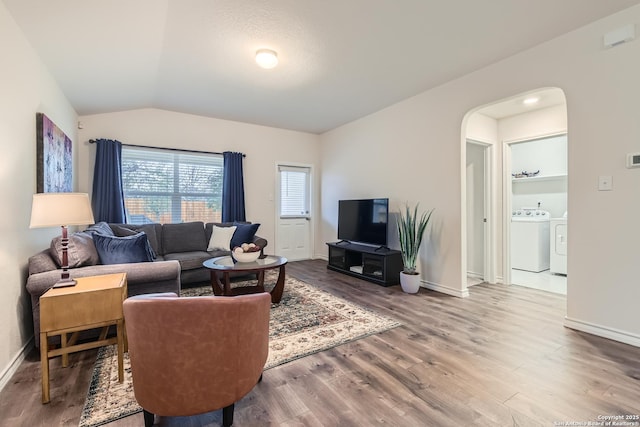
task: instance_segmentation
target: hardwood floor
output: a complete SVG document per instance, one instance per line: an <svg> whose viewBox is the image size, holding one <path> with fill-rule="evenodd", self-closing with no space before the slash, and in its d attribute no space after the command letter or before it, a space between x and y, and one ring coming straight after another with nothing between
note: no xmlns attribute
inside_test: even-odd
<svg viewBox="0 0 640 427"><path fill-rule="evenodd" d="M601 420L599 416L640 415L640 348L634 347L564 328L565 296L522 287L480 284L470 288L470 298L459 299L423 289L416 295L403 294L399 286L386 288L327 270L324 260L289 263L287 273L377 312L396 318L403 326L322 352L266 371L262 382L236 406L234 426L363 426L378 425L403 426L553 426L565 421L583 425ZM70 355L70 368L61 368L59 358L51 362L51 404L40 404L40 368L37 354L30 355L0 395L0 426L76 426L79 420L96 354L95 350ZM192 418L157 418L156 423L161 426L221 426L221 410ZM142 413L108 424L111 426L143 426ZM640 419L635 419L626 424L640 426Z"/></svg>

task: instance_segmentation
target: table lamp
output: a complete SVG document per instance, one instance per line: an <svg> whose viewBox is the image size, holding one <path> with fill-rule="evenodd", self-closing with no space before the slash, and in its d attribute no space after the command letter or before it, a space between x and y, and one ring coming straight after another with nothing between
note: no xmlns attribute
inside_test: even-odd
<svg viewBox="0 0 640 427"><path fill-rule="evenodd" d="M59 287L74 286L77 282L70 278L68 267L68 233L67 226L72 225L82 225L93 224L94 220L88 194L84 193L68 193L39 193L33 195L31 215L30 228L36 228L60 226L62 229L62 260L61 264L62 272L61 278L53 287Z"/></svg>

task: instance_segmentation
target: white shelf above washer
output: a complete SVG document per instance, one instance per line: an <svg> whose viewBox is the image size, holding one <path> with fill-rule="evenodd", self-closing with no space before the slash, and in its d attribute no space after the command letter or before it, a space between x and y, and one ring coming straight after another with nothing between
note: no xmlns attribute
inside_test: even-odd
<svg viewBox="0 0 640 427"><path fill-rule="evenodd" d="M518 178L512 177L512 182L537 182L555 180L565 179L567 178L567 174L560 174L556 175L540 175L532 177L524 177Z"/></svg>

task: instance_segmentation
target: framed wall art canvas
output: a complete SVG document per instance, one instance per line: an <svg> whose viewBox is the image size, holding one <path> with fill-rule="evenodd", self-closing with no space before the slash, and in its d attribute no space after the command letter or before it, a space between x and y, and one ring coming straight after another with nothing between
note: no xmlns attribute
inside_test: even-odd
<svg viewBox="0 0 640 427"><path fill-rule="evenodd" d="M37 113L36 117L37 125L37 193L60 192L72 192L72 140L61 130L43 113Z"/></svg>

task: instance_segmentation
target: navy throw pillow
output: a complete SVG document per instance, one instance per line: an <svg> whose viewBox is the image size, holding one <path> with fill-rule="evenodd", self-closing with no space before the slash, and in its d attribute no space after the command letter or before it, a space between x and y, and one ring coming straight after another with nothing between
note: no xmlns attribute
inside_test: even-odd
<svg viewBox="0 0 640 427"><path fill-rule="evenodd" d="M136 230L125 227L118 225L113 225L111 227L116 237L125 237L135 235L139 233L145 233L149 242L152 258L155 259L157 258L157 254L153 248L155 246L151 243L152 239L150 238L149 231L153 234L155 240L155 230L153 227L144 231L141 228L145 226L143 224L140 228Z"/></svg>
<svg viewBox="0 0 640 427"><path fill-rule="evenodd" d="M152 251L149 242L145 233L143 232L137 234L123 237L109 236L98 234L94 234L93 238L96 249L100 258L101 263L105 265L126 263L149 262L153 261Z"/></svg>
<svg viewBox="0 0 640 427"><path fill-rule="evenodd" d="M231 249L241 245L243 243L249 243L253 242L256 233L260 225L259 223L254 224L250 224L240 223L234 222L233 225L237 227L231 239L230 246Z"/></svg>

